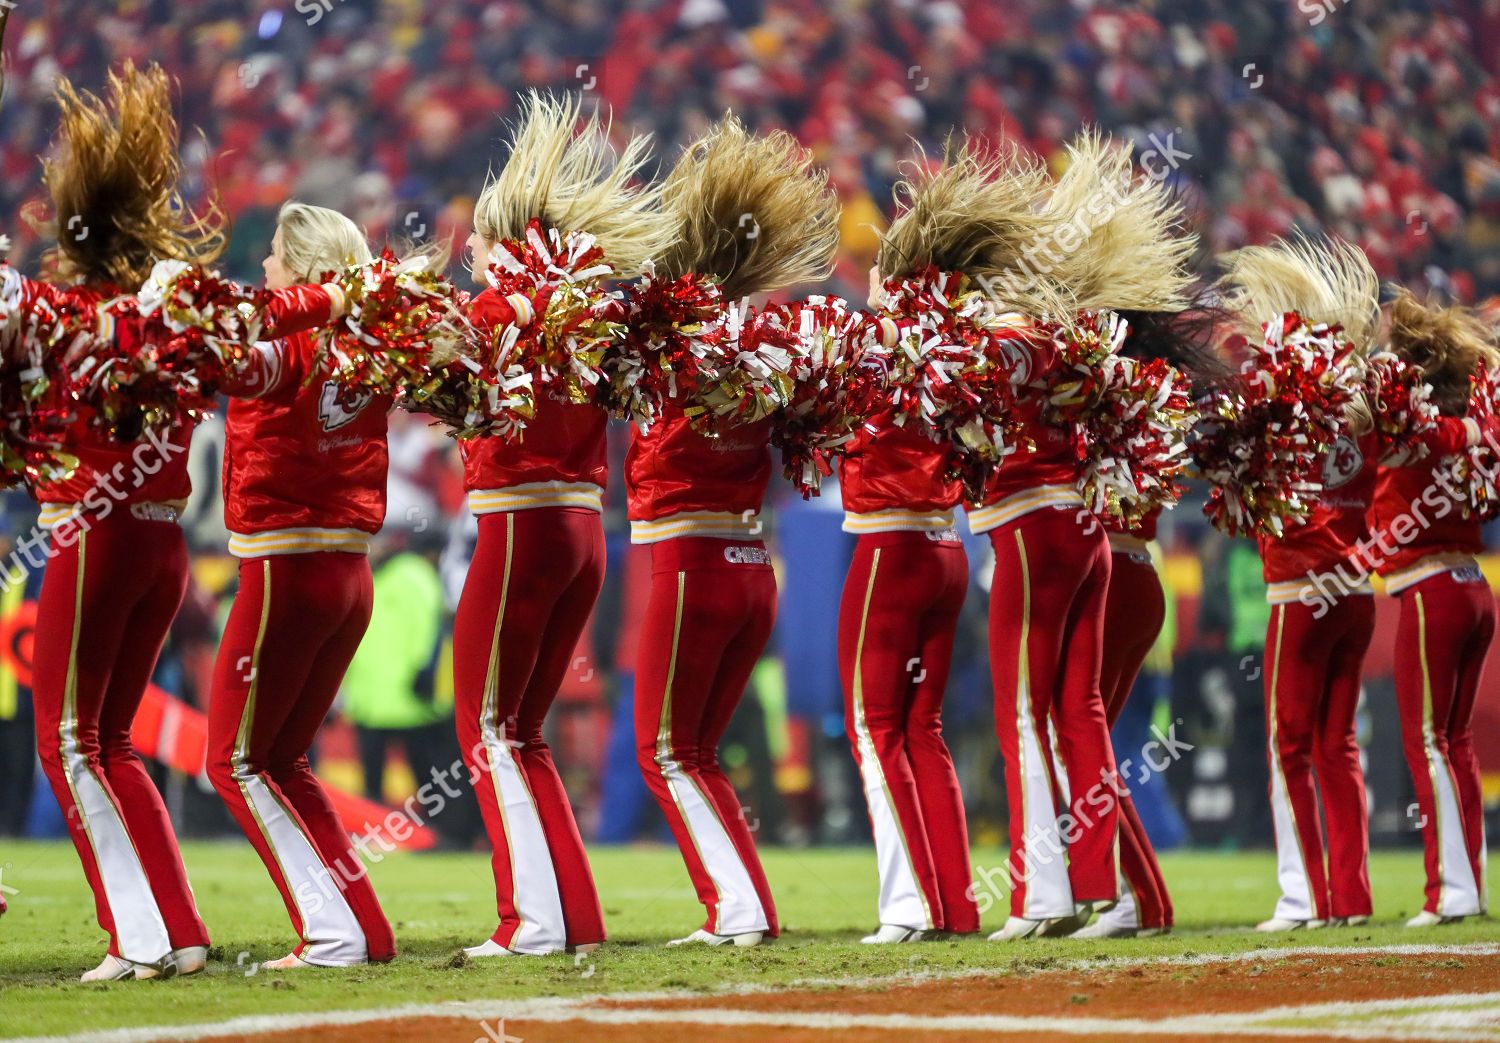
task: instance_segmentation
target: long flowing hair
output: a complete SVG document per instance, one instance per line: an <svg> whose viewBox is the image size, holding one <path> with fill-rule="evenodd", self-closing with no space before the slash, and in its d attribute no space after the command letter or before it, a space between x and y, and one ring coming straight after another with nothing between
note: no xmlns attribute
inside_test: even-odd
<svg viewBox="0 0 1500 1043"><path fill-rule="evenodd" d="M1194 277L1188 265L1197 248L1197 236L1184 230L1183 208L1171 190L1162 181L1135 176L1131 148L1093 130L1085 130L1068 146L1069 166L1056 181L1042 209L1050 224L1060 229L1057 245L1042 255L1042 273L1070 290L1080 309L1172 313L1187 309Z"/></svg>
<svg viewBox="0 0 1500 1043"><path fill-rule="evenodd" d="M1500 354L1493 332L1471 312L1460 307L1423 304L1408 290L1401 288L1389 307L1389 347L1396 355L1420 369L1433 390L1433 400L1442 414L1461 417L1466 413L1470 392L1470 379L1480 368L1491 369L1500 364Z"/></svg>
<svg viewBox="0 0 1500 1043"><path fill-rule="evenodd" d="M1034 257L1036 244L1046 241L1056 224L1041 208L1048 182L1044 166L1033 157L1013 147L991 148L978 139L949 140L942 164L934 168L921 153L906 168L894 191L900 214L883 235L876 263L882 279L901 278L928 267L968 275L999 305L1035 316L1070 314L1075 308L1070 296L1041 270Z"/></svg>
<svg viewBox="0 0 1500 1043"><path fill-rule="evenodd" d="M1325 239L1316 240L1300 236L1290 241L1278 239L1273 245L1244 247L1225 256L1226 271L1221 280L1226 308L1238 318L1247 337L1259 337L1262 323L1293 311L1310 323L1338 324L1358 352L1367 353L1377 337L1380 322L1379 279L1362 249L1343 240Z"/></svg>
<svg viewBox="0 0 1500 1043"><path fill-rule="evenodd" d="M532 91L523 98L520 120L511 127L508 158L498 173L492 173L475 204L475 226L480 235L492 241L520 239L533 218L559 233L580 232L592 234L619 277L635 276L647 260L658 255L673 239L671 222L659 207L660 188L643 183L639 177L650 156L650 136L633 135L618 156L609 144L610 124L596 111L584 118L581 98L571 95L559 97Z"/></svg>
<svg viewBox="0 0 1500 1043"><path fill-rule="evenodd" d="M689 145L664 181L662 203L677 228L675 242L658 258L657 274L670 280L690 273L716 278L727 300L824 279L831 270L839 239L840 205L824 170L815 166L811 154L785 131L753 136L734 116L727 116Z"/></svg>
<svg viewBox="0 0 1500 1043"><path fill-rule="evenodd" d="M56 243L46 260L61 279L134 290L146 279L156 261L166 258L211 265L222 253L227 241L224 214L212 199L197 213L180 196L179 130L171 109L171 85L164 71L155 63L140 71L128 60L117 73L110 73L104 98L76 88L64 78L55 91L61 113L53 151L43 164L43 179L50 197L50 211L30 214L32 224Z"/></svg>

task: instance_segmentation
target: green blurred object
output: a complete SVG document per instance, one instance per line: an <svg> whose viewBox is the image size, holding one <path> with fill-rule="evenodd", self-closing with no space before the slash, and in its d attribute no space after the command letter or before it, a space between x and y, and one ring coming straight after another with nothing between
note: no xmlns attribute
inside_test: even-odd
<svg viewBox="0 0 1500 1043"><path fill-rule="evenodd" d="M432 662L441 635L444 606L442 585L437 569L422 555L403 551L386 560L375 570L373 609L369 627L344 680L342 711L357 726L376 729L397 730L421 727L445 719L451 711L451 690L445 693L440 684L435 696L422 692L417 681Z"/></svg>

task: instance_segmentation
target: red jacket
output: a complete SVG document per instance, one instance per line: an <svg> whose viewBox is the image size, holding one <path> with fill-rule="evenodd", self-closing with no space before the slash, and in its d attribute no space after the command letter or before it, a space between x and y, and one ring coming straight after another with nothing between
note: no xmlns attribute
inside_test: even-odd
<svg viewBox="0 0 1500 1043"><path fill-rule="evenodd" d="M1371 554L1376 572L1386 578L1386 589L1393 594L1435 574L1465 564L1484 549L1479 518L1463 518L1459 503L1443 480L1454 461L1454 456L1434 453L1411 467L1380 467L1369 521L1373 546Z"/></svg>
<svg viewBox="0 0 1500 1043"><path fill-rule="evenodd" d="M385 516L387 479L387 413L392 400L367 392L340 396L338 386L312 372L315 340L306 332L259 346L253 364L232 392L248 394L231 400L227 414L223 482L225 521L231 535L228 549L239 558L326 551L368 552L368 535L378 531Z"/></svg>
<svg viewBox="0 0 1500 1043"><path fill-rule="evenodd" d="M981 504L968 506L969 527L976 535L1000 527L1034 511L1046 508L1084 509L1084 502L1079 490L1080 462L1070 431L1044 419L1045 401L1040 378L1058 363L1058 353L1050 341L1018 335L1006 341L1015 347L1019 378L1017 413L1033 446L1023 446L1003 459L987 484Z"/></svg>
<svg viewBox="0 0 1500 1043"><path fill-rule="evenodd" d="M680 536L757 537L761 530L758 514L773 470L769 446L770 420L763 420L740 427L717 439L695 432L680 408L669 406L644 435L636 429L625 462L629 512L633 543L653 543Z"/></svg>
<svg viewBox="0 0 1500 1043"><path fill-rule="evenodd" d="M65 481L36 484L31 491L42 508L40 521L49 527L79 508L100 519L123 507L146 511L148 503L171 518L185 503L192 489L186 461L193 426L184 418L162 434L148 433L138 442L120 443L91 426L92 413L82 409L62 439L62 450L78 459L78 469ZM19 310L44 299L60 306L66 302L90 309L120 294L114 286L76 286L60 288L26 278L7 267L5 293ZM129 352L141 343L143 332L138 322L124 322L115 327L116 342Z"/></svg>
<svg viewBox="0 0 1500 1043"><path fill-rule="evenodd" d="M527 422L516 442L489 436L460 442L470 509L477 514L545 507L584 507L600 512L608 475L606 436L608 414L600 407L562 402L542 394L536 400L535 416ZM503 296L490 287L470 303L470 320L481 330L498 331L518 320L526 321L528 305L520 295Z"/></svg>
<svg viewBox="0 0 1500 1043"><path fill-rule="evenodd" d="M841 463L840 486L845 512L844 531L858 533L897 531L942 531L953 527L953 509L962 499L961 483L946 478L950 449L918 428L892 425L888 413L857 431Z"/></svg>
<svg viewBox="0 0 1500 1043"><path fill-rule="evenodd" d="M103 519L118 505L130 505L132 510L150 512L153 517L173 518L191 494L188 452L195 421L181 414L165 434L146 433L138 442L118 443L90 425L86 412L72 426L64 448L80 460L78 469L67 481L37 486L32 492L42 506L41 523L48 526L74 512L77 505L91 515ZM329 322L333 305L326 289L307 286L278 291L266 311L270 332L293 332ZM31 280L22 280L25 291L37 297L71 297L93 306L113 295L107 288L73 287L63 291ZM137 323L121 323L115 330L116 343L126 352L135 349L144 334Z"/></svg>
<svg viewBox="0 0 1500 1043"><path fill-rule="evenodd" d="M1289 528L1281 538L1260 537L1259 541L1269 601L1276 604L1300 599L1312 577L1329 577L1342 566L1341 575L1327 581L1346 591L1368 591L1368 576L1373 566L1368 518L1374 499L1379 467L1401 465L1402 461L1382 456L1383 442L1378 432L1356 438L1345 436L1336 441L1325 458L1323 477L1324 490L1306 523ZM1443 417L1422 441L1429 455L1445 456L1465 446L1471 434L1464 421Z"/></svg>

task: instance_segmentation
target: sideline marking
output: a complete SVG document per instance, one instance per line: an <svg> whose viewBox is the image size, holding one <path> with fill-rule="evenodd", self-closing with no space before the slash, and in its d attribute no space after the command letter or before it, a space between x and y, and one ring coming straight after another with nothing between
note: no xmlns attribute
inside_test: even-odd
<svg viewBox="0 0 1500 1043"><path fill-rule="evenodd" d="M1016 1015L866 1015L838 1012L783 1012L712 1008L715 998L837 986L852 988L1003 976L1006 967L951 972L918 972L857 979L807 979L776 986L750 984L708 993L672 991L614 993L591 996L465 1001L311 1013L244 1016L214 1023L148 1026L52 1036L16 1037L26 1043L143 1043L294 1031L321 1026L345 1026L397 1020L434 1018L491 1021L581 1022L604 1025L675 1024L727 1027L787 1027L834 1030L861 1028L901 1031L1158 1035L1311 1036L1355 1040L1500 1040L1500 992L1447 994L1376 1001L1346 1001L1159 1019L1066 1018ZM1193 966L1329 955L1500 956L1500 944L1474 943L1454 946L1412 945L1381 947L1299 947L1259 949L1241 953L1064 961L1037 973L1109 969L1134 966ZM640 1008L631 1005L666 1000L700 1000L704 1007ZM1284 1024L1289 1021L1313 1021L1304 1025Z"/></svg>

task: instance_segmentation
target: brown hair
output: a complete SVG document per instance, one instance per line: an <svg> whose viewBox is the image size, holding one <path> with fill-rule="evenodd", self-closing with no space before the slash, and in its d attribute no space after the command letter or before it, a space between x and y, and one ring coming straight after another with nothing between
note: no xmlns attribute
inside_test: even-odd
<svg viewBox="0 0 1500 1043"><path fill-rule="evenodd" d="M63 78L55 91L61 111L55 154L44 162L43 179L51 199L51 213L33 217L32 224L57 240L48 258L61 278L134 290L146 279L156 261L168 258L207 265L218 259L226 244L223 214L212 201L200 215L189 208L179 194L179 133L171 108L171 88L166 74L155 63L141 71L127 61L119 72L109 74L106 99L76 88Z"/></svg>
<svg viewBox="0 0 1500 1043"><path fill-rule="evenodd" d="M1420 369L1433 390L1433 400L1443 415L1464 416L1470 395L1470 379L1480 367L1492 368L1500 363L1500 354L1491 331L1468 310L1458 307L1443 307L1424 304L1402 287L1389 307L1389 348L1399 357Z"/></svg>

